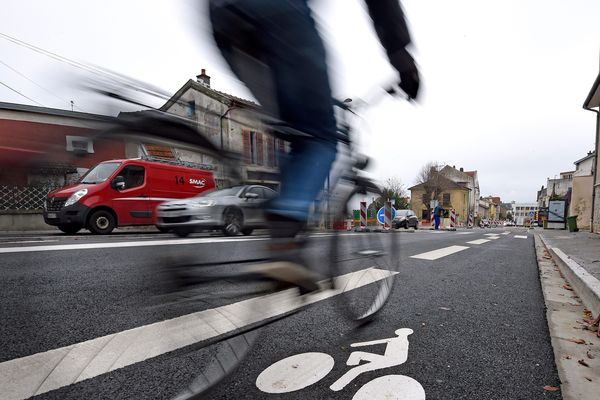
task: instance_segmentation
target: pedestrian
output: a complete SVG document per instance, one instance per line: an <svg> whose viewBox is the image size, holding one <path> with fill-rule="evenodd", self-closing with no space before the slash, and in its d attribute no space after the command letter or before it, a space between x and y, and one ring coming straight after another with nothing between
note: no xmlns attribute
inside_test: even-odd
<svg viewBox="0 0 600 400"><path fill-rule="evenodd" d="M441 216L443 212L444 211L442 207L438 205L438 206L435 207L434 212L434 220L435 230L439 230Z"/></svg>

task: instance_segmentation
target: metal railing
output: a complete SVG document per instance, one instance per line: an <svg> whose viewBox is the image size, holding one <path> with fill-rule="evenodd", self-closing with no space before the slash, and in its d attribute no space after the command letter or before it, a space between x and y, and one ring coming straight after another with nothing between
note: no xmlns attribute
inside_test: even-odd
<svg viewBox="0 0 600 400"><path fill-rule="evenodd" d="M60 186L12 186L0 185L0 211L13 210L42 210L44 206L44 202L46 197L49 192L59 187Z"/></svg>

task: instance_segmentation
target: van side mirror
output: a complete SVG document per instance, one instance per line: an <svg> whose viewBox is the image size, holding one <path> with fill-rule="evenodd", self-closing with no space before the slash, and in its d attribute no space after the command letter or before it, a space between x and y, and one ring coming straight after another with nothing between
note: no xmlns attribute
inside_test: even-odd
<svg viewBox="0 0 600 400"><path fill-rule="evenodd" d="M125 182L124 177L119 175L120 176L115 177L111 183L111 187L116 190L121 190L125 189Z"/></svg>

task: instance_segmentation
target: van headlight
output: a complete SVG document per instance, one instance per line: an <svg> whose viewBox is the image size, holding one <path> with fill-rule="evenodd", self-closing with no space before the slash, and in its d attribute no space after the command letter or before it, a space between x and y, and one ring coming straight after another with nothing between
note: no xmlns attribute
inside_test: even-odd
<svg viewBox="0 0 600 400"><path fill-rule="evenodd" d="M77 202L88 193L88 189L82 189L72 194L67 200L64 205L65 207L68 206L75 204Z"/></svg>

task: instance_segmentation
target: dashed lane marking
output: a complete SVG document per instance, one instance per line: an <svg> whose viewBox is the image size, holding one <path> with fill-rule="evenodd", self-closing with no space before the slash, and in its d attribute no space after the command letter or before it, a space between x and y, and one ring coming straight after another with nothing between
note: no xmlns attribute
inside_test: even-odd
<svg viewBox="0 0 600 400"><path fill-rule="evenodd" d="M525 239L529 238L527 237L529 236L519 235L515 235L514 238Z"/></svg>
<svg viewBox="0 0 600 400"><path fill-rule="evenodd" d="M334 286L341 289L321 291L315 294L299 297L296 291L292 289L182 316L112 334L64 347L0 363L0 398L4 400L23 399L63 387L167 353L193 344L207 340L264 320L282 315L305 306L325 300L346 291L350 291L397 274L397 272L373 268L369 268L336 277Z"/></svg>
<svg viewBox="0 0 600 400"><path fill-rule="evenodd" d="M470 248L466 246L459 246L455 245L423 253L416 255L410 257L413 258L428 260L435 260Z"/></svg>
<svg viewBox="0 0 600 400"><path fill-rule="evenodd" d="M467 242L469 244L475 244L477 245L485 243L491 241L488 239L478 239L476 240L475 240Z"/></svg>

